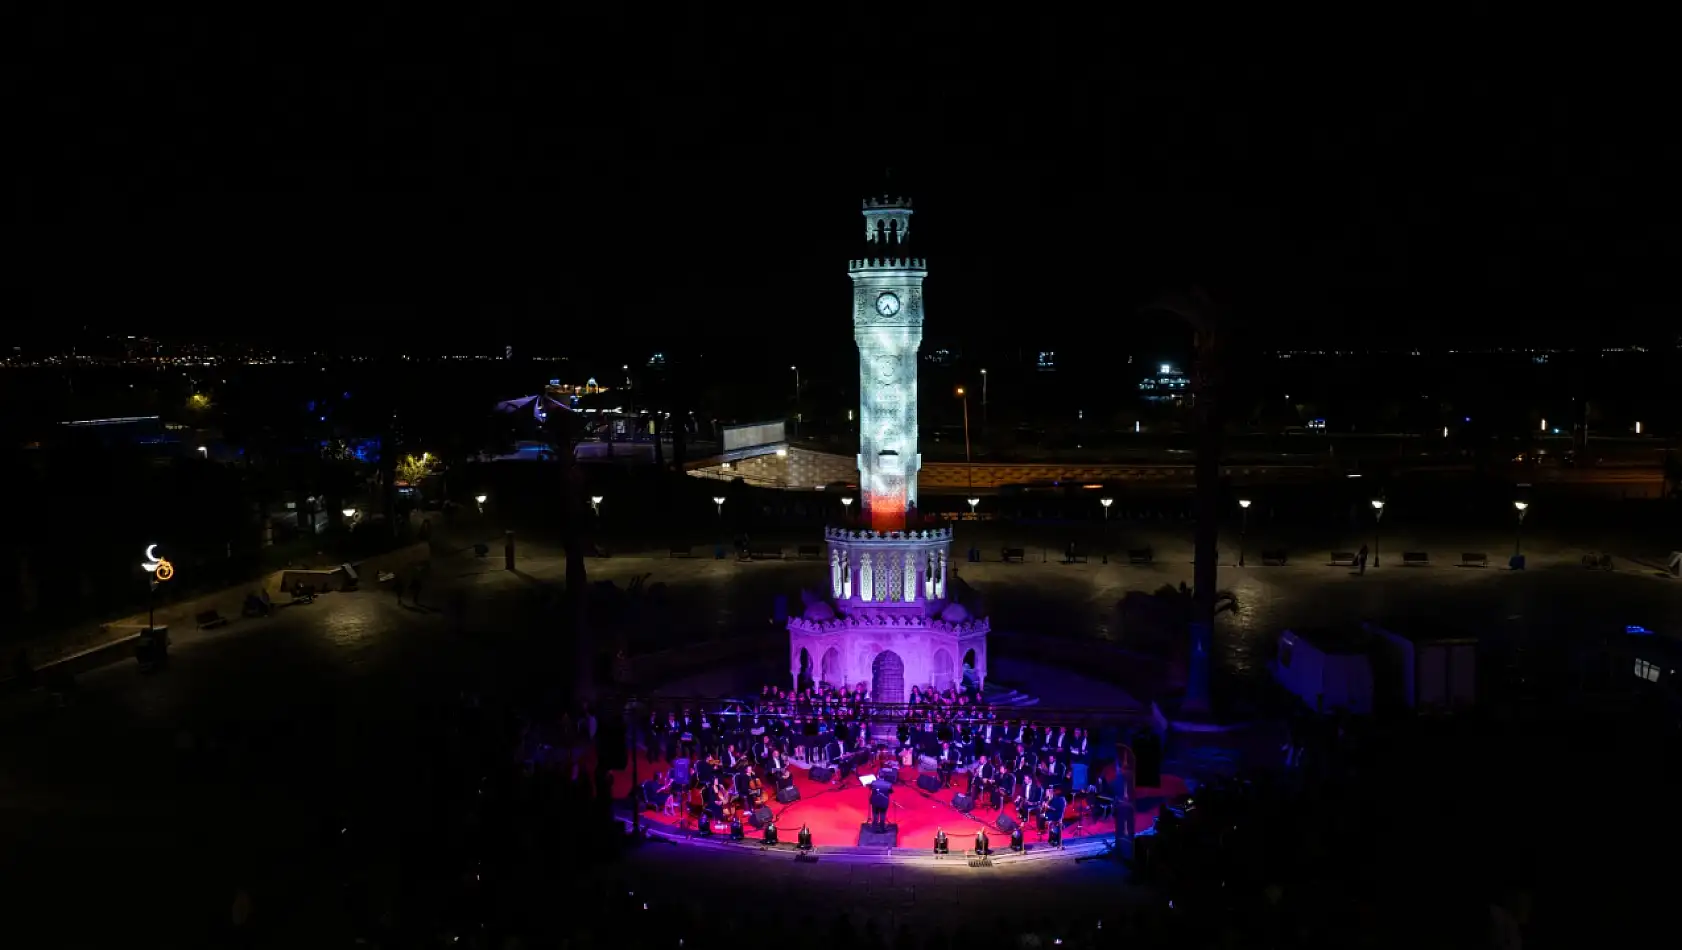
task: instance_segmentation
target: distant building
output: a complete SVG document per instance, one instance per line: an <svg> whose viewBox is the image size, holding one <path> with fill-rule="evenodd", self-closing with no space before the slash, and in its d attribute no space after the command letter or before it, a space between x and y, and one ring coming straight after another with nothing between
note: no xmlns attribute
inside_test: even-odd
<svg viewBox="0 0 1682 950"><path fill-rule="evenodd" d="M1160 363L1155 374L1148 376L1139 383L1140 396L1148 401L1165 402L1181 402L1189 393L1189 377L1169 363Z"/></svg>

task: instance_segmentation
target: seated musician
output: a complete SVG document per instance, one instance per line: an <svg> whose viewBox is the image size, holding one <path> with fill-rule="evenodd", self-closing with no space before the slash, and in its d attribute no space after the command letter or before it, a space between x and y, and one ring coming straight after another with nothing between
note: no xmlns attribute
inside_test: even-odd
<svg viewBox="0 0 1682 950"><path fill-rule="evenodd" d="M833 784L845 779L856 767L852 758L855 751L849 742L838 732L833 740L829 743L828 750L831 763L837 767L837 777L831 780Z"/></svg>
<svg viewBox="0 0 1682 950"><path fill-rule="evenodd" d="M1061 834L1062 826L1068 807L1068 799L1063 793L1061 788L1053 788L1045 807L1041 824L1042 830L1047 822L1057 829L1058 834Z"/></svg>
<svg viewBox="0 0 1682 950"><path fill-rule="evenodd" d="M785 787L790 784L787 762L779 751L773 750L771 756L765 763L764 767L768 776L775 780L778 788Z"/></svg>
<svg viewBox="0 0 1682 950"><path fill-rule="evenodd" d="M1086 761L1089 753L1088 737L1083 729L1077 727L1073 732L1068 744L1067 751L1074 761Z"/></svg>
<svg viewBox="0 0 1682 950"><path fill-rule="evenodd" d="M951 777L957 766L960 753L949 743L942 743L939 759L938 772L942 787L950 787Z"/></svg>
<svg viewBox="0 0 1682 950"><path fill-rule="evenodd" d="M657 771L652 778L641 783L640 789L642 804L650 808L660 807L663 802L663 797L668 789L668 784L663 773Z"/></svg>
<svg viewBox="0 0 1682 950"><path fill-rule="evenodd" d="M745 758L737 751L735 744L731 744L726 747L725 754L722 759L723 768L728 772L734 772L740 767Z"/></svg>
<svg viewBox="0 0 1682 950"><path fill-rule="evenodd" d="M770 735L761 735L761 741L753 747L753 759L762 765L769 760L776 750Z"/></svg>
<svg viewBox="0 0 1682 950"><path fill-rule="evenodd" d="M715 775L710 783L703 786L704 813L711 819L722 820L724 809L731 799L731 795L722 782L721 778Z"/></svg>
<svg viewBox="0 0 1682 950"><path fill-rule="evenodd" d="M991 760L983 758L980 763L970 774L970 781L969 794L972 799L976 799L990 791L996 780L996 768Z"/></svg>
<svg viewBox="0 0 1682 950"><path fill-rule="evenodd" d="M1024 822L1031 816L1035 818L1038 827L1043 831L1044 827L1043 807L1045 803L1045 787L1036 779L1029 779L1019 800L1019 816Z"/></svg>
<svg viewBox="0 0 1682 950"><path fill-rule="evenodd" d="M1049 783L1054 784L1059 780L1065 777L1067 773L1067 766L1055 755L1048 755L1043 766L1043 772Z"/></svg>
<svg viewBox="0 0 1682 950"><path fill-rule="evenodd" d="M997 783L993 790L992 799L992 805L995 811L1001 810L1005 802L1014 800L1018 780L1016 774L1001 769L998 775Z"/></svg>
<svg viewBox="0 0 1682 950"><path fill-rule="evenodd" d="M1108 817L1114 810L1114 796L1110 780L1105 775L1100 774L1095 784L1089 789L1091 797L1094 818L1102 819Z"/></svg>

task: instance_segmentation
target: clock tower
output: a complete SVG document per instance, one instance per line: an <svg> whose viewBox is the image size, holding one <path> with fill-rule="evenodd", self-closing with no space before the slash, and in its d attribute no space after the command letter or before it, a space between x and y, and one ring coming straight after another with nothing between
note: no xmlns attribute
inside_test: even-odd
<svg viewBox="0 0 1682 950"><path fill-rule="evenodd" d="M848 262L854 287L853 320L860 361L860 444L858 462L863 511L870 527L878 531L904 530L908 507L917 505L917 474L921 467L917 422L917 372L923 320L922 285L927 273L925 260L914 255L909 238L912 203L908 198L883 197L864 200L865 243L862 255Z"/></svg>

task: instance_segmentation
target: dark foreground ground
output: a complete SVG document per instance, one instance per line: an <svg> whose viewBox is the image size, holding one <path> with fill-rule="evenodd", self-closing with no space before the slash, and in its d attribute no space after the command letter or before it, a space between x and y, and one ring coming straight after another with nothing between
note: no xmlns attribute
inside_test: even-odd
<svg viewBox="0 0 1682 950"><path fill-rule="evenodd" d="M451 606L453 588L465 590L462 612L401 606L387 593L342 594L208 634L182 634L172 667L152 677L125 663L85 675L78 703L56 710L39 694L0 696L0 854L15 924L43 928L19 946L96 946L173 936L177 945L209 945L237 890L247 889L279 931L301 938L324 920L339 828L377 829L391 864L421 868L436 864L436 804L459 776L445 773L439 754L462 690L498 691L501 684L545 675L522 660L520 644L559 631L559 621L541 606L563 567L557 553L528 544L519 575L472 558L439 563L427 601ZM1650 840L1662 856L1669 823L1649 819L1644 788L1664 774L1667 749L1567 727L1569 712L1554 711L1551 725L1494 729L1506 747L1476 772L1476 746L1425 759L1411 743L1382 756L1391 809L1328 833L1371 838L1370 881L1465 879L1449 873L1467 852L1521 872L1527 864L1578 878L1639 873L1631 866L1573 864L1597 839ZM1499 627L1517 637L1595 631L1639 621L1672 636L1682 629L1682 589L1626 563L1611 574L1583 572L1564 551L1524 572L1433 567L1371 569L1364 577L1309 561L1283 568L1225 568L1221 582L1239 593L1240 608L1220 621L1220 656L1227 683L1256 683L1256 667L1280 627L1424 611L1477 631ZM603 637L620 635L635 653L767 630L779 593L798 603L798 590L824 580L816 564L617 557L591 562L592 577L623 587L645 574L643 598L601 609ZM1125 641L1114 603L1127 592L1190 579L1189 549L1150 568L1097 564L963 565L963 575L985 598L999 627L1029 637ZM821 906L900 907L907 920L950 915L997 896L1012 907L1072 900L1133 900L1114 873L1085 866L1030 879L854 879L824 868L770 876L785 900L813 899ZM614 874L713 875L659 851L641 852ZM1564 887L1562 877L1541 882L1550 892Z"/></svg>

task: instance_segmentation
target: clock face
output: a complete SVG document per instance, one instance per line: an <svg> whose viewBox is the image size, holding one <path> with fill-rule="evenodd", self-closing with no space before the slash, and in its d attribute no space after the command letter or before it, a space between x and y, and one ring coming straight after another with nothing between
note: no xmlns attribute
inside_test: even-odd
<svg viewBox="0 0 1682 950"><path fill-rule="evenodd" d="M901 304L898 297L890 292L881 294L877 299L876 304L877 311L884 316L894 316L899 312Z"/></svg>

